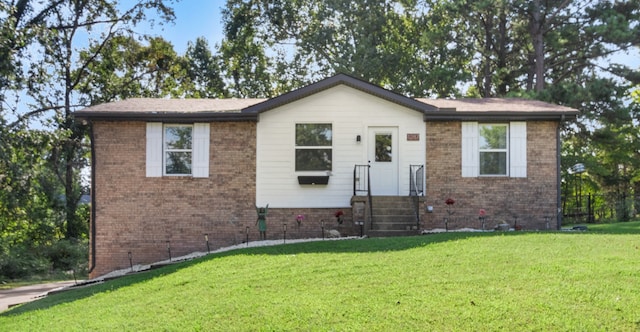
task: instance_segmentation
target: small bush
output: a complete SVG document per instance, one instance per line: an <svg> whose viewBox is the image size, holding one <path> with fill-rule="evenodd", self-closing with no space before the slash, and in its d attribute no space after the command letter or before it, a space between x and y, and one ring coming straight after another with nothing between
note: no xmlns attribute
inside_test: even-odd
<svg viewBox="0 0 640 332"><path fill-rule="evenodd" d="M50 268L50 262L44 257L38 255L28 248L22 247L14 247L9 250L8 254L0 258L0 279L10 279L12 280L24 278L34 275L46 274Z"/></svg>
<svg viewBox="0 0 640 332"><path fill-rule="evenodd" d="M32 248L25 245L15 246L5 250L0 257L0 281L8 280L31 279L65 278L68 274L67 271L73 271L74 275L83 276L87 274L88 252L88 244L86 240L79 241L75 240L60 240L50 245L42 246L38 248Z"/></svg>
<svg viewBox="0 0 640 332"><path fill-rule="evenodd" d="M54 270L64 271L73 270L78 271L81 266L86 265L88 257L88 245L86 241L70 240L61 240L47 247L45 251L46 258L50 261Z"/></svg>

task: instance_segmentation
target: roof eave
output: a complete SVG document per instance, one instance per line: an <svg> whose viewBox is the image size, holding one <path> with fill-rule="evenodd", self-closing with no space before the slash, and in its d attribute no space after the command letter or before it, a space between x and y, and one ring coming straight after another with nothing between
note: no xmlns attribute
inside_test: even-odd
<svg viewBox="0 0 640 332"><path fill-rule="evenodd" d="M226 122L249 121L257 121L257 115L238 112L195 112L191 113L177 112L155 112L151 113L147 112L90 112L76 111L73 115L79 119L84 119L94 121L156 121L180 123L201 122Z"/></svg>
<svg viewBox="0 0 640 332"><path fill-rule="evenodd" d="M492 112L446 112L427 112L424 116L424 121L500 121L568 121L577 119L578 112L560 112L556 111L540 112L500 112L496 111Z"/></svg>

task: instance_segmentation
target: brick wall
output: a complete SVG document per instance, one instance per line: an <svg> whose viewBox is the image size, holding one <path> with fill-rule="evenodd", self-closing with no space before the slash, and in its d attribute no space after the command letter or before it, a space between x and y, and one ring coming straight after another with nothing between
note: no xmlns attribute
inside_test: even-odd
<svg viewBox="0 0 640 332"><path fill-rule="evenodd" d="M556 129L559 123L551 121L527 122L527 178L509 178L495 177L461 178L461 122L426 122L426 183L427 187L425 205L434 206L434 212L423 214L425 229L444 228L444 218L449 217L449 228L481 228L479 218L479 209L485 209L487 213L486 228L492 228L501 223L517 224L525 229L546 229L545 217L552 216L550 227L556 226L557 192L557 163ZM448 214L445 200L450 197L457 201L451 208L452 215Z"/></svg>
<svg viewBox="0 0 640 332"><path fill-rule="evenodd" d="M174 177L146 178L146 124L142 122L113 122L99 121L94 123L95 151L96 156L95 193L96 210L95 229L96 262L91 277L96 277L117 269L129 267L128 252L132 254L133 264L143 264L168 259L168 244L173 257L207 249L204 234L208 234L211 249L242 243L246 240L247 227L249 227L249 242L258 240L255 205L255 179L256 123L211 123L209 178ZM556 176L556 122L529 122L527 126L528 178L461 178L461 122L427 122L426 127L426 183L427 189L424 205L434 206L434 213L423 213L422 218L425 228L444 228L443 218L447 216L445 200L450 197L456 200L448 227L455 228L470 227L479 228L478 210L482 208L488 212L487 228L503 222L514 224L515 220L526 229L545 229L545 216L555 216L557 191ZM325 220L325 229L336 229L344 236L359 235L359 227L353 225L350 210L344 208L345 221L341 226L336 223L334 214L337 209L270 209L267 219L267 239L279 239L283 237L283 224L287 223L287 239L321 237L321 221ZM306 216L299 228L294 217L300 213ZM556 225L554 217L550 225Z"/></svg>
<svg viewBox="0 0 640 332"><path fill-rule="evenodd" d="M132 254L133 264L145 264L168 259L168 245L173 257L206 250L204 234L208 234L211 249L242 243L246 240L247 226L250 241L258 241L255 204L255 178L256 124L250 122L226 123L211 123L210 148L210 178L174 177L146 178L146 124L142 122L113 122L99 121L94 123L95 152L96 156L95 193L96 210L95 229L96 262L90 277L96 277L117 269L129 268L128 252ZM349 218L342 226L338 226L333 217L334 209L270 209L267 221L268 225L267 234L268 239L279 239L283 237L282 224L288 223L287 238L322 237L320 220L327 219L327 228L337 229L344 235L356 234ZM305 214L305 221L298 227L294 217L298 214ZM348 219L350 211L344 211Z"/></svg>
<svg viewBox="0 0 640 332"><path fill-rule="evenodd" d="M174 177L146 178L146 128L144 122L95 122L94 127L96 163L95 185L96 217L96 265L92 277L117 269L129 267L128 252L132 252L133 264L154 262L168 258L167 246L171 245L171 252L173 257L197 251L206 251L205 233L209 233L209 239L213 248L242 242L246 225L251 225L255 217L255 123L212 123L210 141L210 178Z"/></svg>
<svg viewBox="0 0 640 332"><path fill-rule="evenodd" d="M287 238L322 238L323 222L325 232L329 230L337 230L341 236L352 236L359 235L359 226L355 226L352 221L351 213L351 209L339 208L319 208L287 209L271 209L268 211L267 224L267 239L283 239L283 224L287 224ZM339 225L334 215L337 210L342 210L344 214L343 223ZM300 214L305 218L298 227L296 220L296 216Z"/></svg>

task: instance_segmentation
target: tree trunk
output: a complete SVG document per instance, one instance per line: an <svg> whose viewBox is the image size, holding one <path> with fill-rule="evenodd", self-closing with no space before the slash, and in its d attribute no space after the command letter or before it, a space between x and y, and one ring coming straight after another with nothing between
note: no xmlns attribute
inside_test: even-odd
<svg viewBox="0 0 640 332"><path fill-rule="evenodd" d="M66 239L76 239L80 237L80 229L77 224L77 219L76 215L77 203L76 194L74 191L74 172L73 165L74 151L73 142L71 139L67 142L65 150L65 195L66 199L65 212L67 222L65 236Z"/></svg>
<svg viewBox="0 0 640 332"><path fill-rule="evenodd" d="M482 91L482 97L491 97L492 78L491 67L492 41L493 37L492 34L492 30L493 20L492 15L488 13L486 18L485 25L485 36L483 73L484 79L484 83Z"/></svg>
<svg viewBox="0 0 640 332"><path fill-rule="evenodd" d="M62 122L62 129L69 131L69 136L65 138L64 147L64 170L65 206L66 226L65 239L76 239L80 237L80 229L77 224L76 218L77 200L74 191L74 171L75 151L77 147L75 143L77 132L71 112L72 75L71 68L72 61L71 56L73 53L72 44L73 36L75 33L75 29L71 31L71 37L65 42L66 52L66 58L64 64L64 77L65 83L64 106L65 116Z"/></svg>
<svg viewBox="0 0 640 332"><path fill-rule="evenodd" d="M498 30L497 47L496 51L497 55L497 69L500 74L498 78L499 80L497 86L497 95L500 97L504 97L507 93L509 82L509 76L507 68L508 45L509 39L507 35L507 16L501 8L498 18Z"/></svg>
<svg viewBox="0 0 640 332"><path fill-rule="evenodd" d="M532 0L532 9L530 27L530 34L531 34L534 52L535 69L534 71L536 80L535 83L535 92L541 92L544 88L544 74L545 70L544 57L544 20L545 18L542 11L540 0Z"/></svg>

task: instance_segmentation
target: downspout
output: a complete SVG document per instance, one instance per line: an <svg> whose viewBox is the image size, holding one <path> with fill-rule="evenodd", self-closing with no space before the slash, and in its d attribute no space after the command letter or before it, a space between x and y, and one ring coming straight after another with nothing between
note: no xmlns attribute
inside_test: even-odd
<svg viewBox="0 0 640 332"><path fill-rule="evenodd" d="M96 155L95 151L94 138L93 124L91 121L89 124L90 147L91 151L91 180L90 197L91 201L90 206L90 240L91 252L89 262L90 266L88 272L91 273L95 269L96 255L96 245L95 241L96 233L96 225L95 221L96 215L96 199L95 176Z"/></svg>
<svg viewBox="0 0 640 332"><path fill-rule="evenodd" d="M561 190L562 186L561 179L561 141L560 128L562 123L565 119L565 115L562 113L560 120L557 125L556 131L557 153L557 172L556 176L557 180L556 179L557 185L557 212L556 210L557 216L557 230L561 230L562 220L562 210L561 208L562 204L561 197L562 193Z"/></svg>

